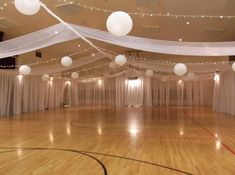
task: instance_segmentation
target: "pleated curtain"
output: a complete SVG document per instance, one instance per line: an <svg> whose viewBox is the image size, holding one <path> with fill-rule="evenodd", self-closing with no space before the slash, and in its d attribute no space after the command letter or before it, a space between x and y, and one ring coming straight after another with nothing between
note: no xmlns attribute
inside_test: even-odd
<svg viewBox="0 0 235 175"><path fill-rule="evenodd" d="M212 101L214 106L223 104L214 103L215 99L219 99L221 92L215 92L217 87L214 88L214 80L190 81L165 81L155 78L150 78L142 76L135 80L129 80L124 74L116 77L100 79L96 79L89 81L72 80L69 82L63 79L56 79L46 82L41 80L41 76L25 76L21 78L15 75L0 74L0 115L20 114L24 112L33 112L61 107L67 104L71 106L108 106L117 107L164 106L162 105L168 106L172 105L177 106L181 106L185 105L190 106L212 106ZM227 98L229 98L229 94L227 94ZM225 89L230 92L230 89Z"/></svg>

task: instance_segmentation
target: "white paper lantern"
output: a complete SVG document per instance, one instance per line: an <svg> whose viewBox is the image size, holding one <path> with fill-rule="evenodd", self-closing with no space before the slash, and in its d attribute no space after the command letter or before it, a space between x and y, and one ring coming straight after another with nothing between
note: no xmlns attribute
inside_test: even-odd
<svg viewBox="0 0 235 175"><path fill-rule="evenodd" d="M192 80L196 78L196 76L193 72L189 72L187 75L188 78Z"/></svg>
<svg viewBox="0 0 235 175"><path fill-rule="evenodd" d="M48 74L44 74L42 77L42 80L45 81L49 81L50 80L50 76Z"/></svg>
<svg viewBox="0 0 235 175"><path fill-rule="evenodd" d="M122 11L119 11L112 13L108 18L106 22L106 26L108 31L112 34L116 36L124 36L128 34L132 30L133 24L132 18L130 17L128 13Z"/></svg>
<svg viewBox="0 0 235 175"><path fill-rule="evenodd" d="M40 1L38 0L14 0L14 2L16 9L20 12L25 15L33 15L37 13L40 9Z"/></svg>
<svg viewBox="0 0 235 175"><path fill-rule="evenodd" d="M23 65L19 67L19 73L22 75L29 75L31 72L31 68L30 67L26 65Z"/></svg>
<svg viewBox="0 0 235 175"><path fill-rule="evenodd" d="M232 65L232 70L235 71L235 61Z"/></svg>
<svg viewBox="0 0 235 175"><path fill-rule="evenodd" d="M109 65L110 68L113 69L117 66L115 62L110 62Z"/></svg>
<svg viewBox="0 0 235 175"><path fill-rule="evenodd" d="M153 70L146 70L145 75L148 77L152 77L154 74Z"/></svg>
<svg viewBox="0 0 235 175"><path fill-rule="evenodd" d="M120 66L122 66L126 64L127 60L125 56L126 55L117 55L115 58L115 63Z"/></svg>
<svg viewBox="0 0 235 175"><path fill-rule="evenodd" d="M177 63L174 67L174 73L178 76L182 76L186 74L187 72L187 68L185 64L181 63Z"/></svg>
<svg viewBox="0 0 235 175"><path fill-rule="evenodd" d="M74 71L71 75L71 78L76 79L80 78L79 77L79 73L75 72Z"/></svg>
<svg viewBox="0 0 235 175"><path fill-rule="evenodd" d="M72 61L73 62L71 57L67 56L63 57L61 60L61 64L66 67L68 67L72 65Z"/></svg>

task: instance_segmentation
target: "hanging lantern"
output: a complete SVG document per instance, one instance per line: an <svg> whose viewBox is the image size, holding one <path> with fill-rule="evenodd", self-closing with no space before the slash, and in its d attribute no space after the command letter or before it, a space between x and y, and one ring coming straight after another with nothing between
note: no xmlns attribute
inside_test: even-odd
<svg viewBox="0 0 235 175"><path fill-rule="evenodd" d="M110 68L113 69L117 66L115 62L110 62L109 65Z"/></svg>
<svg viewBox="0 0 235 175"><path fill-rule="evenodd" d="M26 65L23 65L19 67L19 73L22 75L29 75L31 72L31 68L30 67Z"/></svg>
<svg viewBox="0 0 235 175"><path fill-rule="evenodd" d="M188 78L192 80L196 78L196 76L193 72L189 72L187 75Z"/></svg>
<svg viewBox="0 0 235 175"><path fill-rule="evenodd" d="M37 13L40 9L40 0L14 0L14 3L17 10L21 13L25 15L33 15Z"/></svg>
<svg viewBox="0 0 235 175"><path fill-rule="evenodd" d="M120 66L122 66L126 64L127 60L125 56L126 55L117 55L115 58L115 63Z"/></svg>
<svg viewBox="0 0 235 175"><path fill-rule="evenodd" d="M71 78L76 79L80 78L79 77L79 73L75 72L74 71L71 75Z"/></svg>
<svg viewBox="0 0 235 175"><path fill-rule="evenodd" d="M185 64L181 63L177 63L174 67L174 73L178 76L182 76L186 74L187 72L187 68Z"/></svg>
<svg viewBox="0 0 235 175"><path fill-rule="evenodd" d="M42 80L45 81L49 81L50 80L50 76L48 74L44 74L42 77Z"/></svg>
<svg viewBox="0 0 235 175"><path fill-rule="evenodd" d="M145 75L148 77L152 77L154 74L153 70L146 70Z"/></svg>
<svg viewBox="0 0 235 175"><path fill-rule="evenodd" d="M106 22L106 26L109 32L114 35L117 36L124 36L130 33L131 29L132 31L133 23L132 18L130 17L128 13L122 11L118 11L113 13L112 13L108 18Z"/></svg>
<svg viewBox="0 0 235 175"><path fill-rule="evenodd" d="M71 66L73 61L71 57L67 56L66 56L61 59L61 63L64 67L68 67Z"/></svg>

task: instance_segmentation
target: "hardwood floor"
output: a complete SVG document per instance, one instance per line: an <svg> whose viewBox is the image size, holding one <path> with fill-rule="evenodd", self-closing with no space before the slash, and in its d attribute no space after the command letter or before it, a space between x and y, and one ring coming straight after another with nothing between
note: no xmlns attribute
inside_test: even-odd
<svg viewBox="0 0 235 175"><path fill-rule="evenodd" d="M235 117L223 114L214 113L208 108L196 107L192 108L188 107L180 108L175 107L147 108L129 108L87 107L82 107L78 108L66 108L43 112L24 114L19 116L0 118L0 175L94 175L181 175L197 174L208 175L231 175L235 174Z"/></svg>

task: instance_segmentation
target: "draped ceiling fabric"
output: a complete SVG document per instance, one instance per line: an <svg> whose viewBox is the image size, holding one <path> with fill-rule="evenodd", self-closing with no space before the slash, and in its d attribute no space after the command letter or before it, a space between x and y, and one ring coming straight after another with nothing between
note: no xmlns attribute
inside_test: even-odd
<svg viewBox="0 0 235 175"><path fill-rule="evenodd" d="M159 53L179 55L207 56L224 56L235 55L235 42L216 42L212 43L208 42L186 42L170 41L156 40L131 36L117 37L114 36L105 31L80 26L71 24L79 33L85 37L89 38L124 47L140 50ZM71 40L78 38L75 34L68 29L64 24L58 24L26 35L17 38L5 41L0 43L0 58L4 58L25 53L59 43Z"/></svg>

